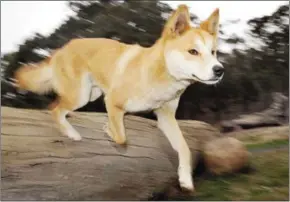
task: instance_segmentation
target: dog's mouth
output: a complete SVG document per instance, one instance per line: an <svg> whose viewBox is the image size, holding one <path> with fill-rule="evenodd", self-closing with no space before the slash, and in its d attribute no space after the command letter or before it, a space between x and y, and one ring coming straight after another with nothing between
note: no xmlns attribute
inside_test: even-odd
<svg viewBox="0 0 290 202"><path fill-rule="evenodd" d="M209 85L218 83L223 77L223 75L219 77L210 79L208 80L204 80L199 78L195 75L192 75L194 79L202 83L208 84Z"/></svg>

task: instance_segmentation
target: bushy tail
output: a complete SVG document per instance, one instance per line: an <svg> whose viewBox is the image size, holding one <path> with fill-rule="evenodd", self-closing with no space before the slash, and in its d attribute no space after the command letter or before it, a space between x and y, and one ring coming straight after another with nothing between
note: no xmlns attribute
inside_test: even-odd
<svg viewBox="0 0 290 202"><path fill-rule="evenodd" d="M49 64L49 57L48 59L40 63L38 63L34 65L31 64L22 66L16 71L15 76L16 81L19 88L33 92L39 94L44 94L52 90L53 88L52 80L53 78L53 70Z"/></svg>

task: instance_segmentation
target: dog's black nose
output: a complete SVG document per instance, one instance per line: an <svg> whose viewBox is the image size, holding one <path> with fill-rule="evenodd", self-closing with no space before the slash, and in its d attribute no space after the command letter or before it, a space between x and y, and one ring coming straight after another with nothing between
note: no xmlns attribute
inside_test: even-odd
<svg viewBox="0 0 290 202"><path fill-rule="evenodd" d="M224 68L223 67L219 65L215 65L213 68L214 75L218 77L222 76L224 72Z"/></svg>

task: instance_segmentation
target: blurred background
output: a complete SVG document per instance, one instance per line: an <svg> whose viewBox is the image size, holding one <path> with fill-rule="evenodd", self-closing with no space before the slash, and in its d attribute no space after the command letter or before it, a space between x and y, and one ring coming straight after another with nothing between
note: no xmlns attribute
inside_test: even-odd
<svg viewBox="0 0 290 202"><path fill-rule="evenodd" d="M37 62L48 56L56 49L61 47L72 38L99 37L109 38L132 44L137 43L147 47L152 45L160 35L163 26L170 13L181 3L188 5L190 9L192 24L196 25L207 17L216 7L220 8L221 19L218 57L227 70L222 82L215 86L208 86L200 84L190 86L182 96L177 113L177 119L195 119L213 123L226 119L230 119L240 114L255 112L267 108L272 101L272 92L279 92L289 97L289 1L283 1L165 1L133 1L129 0L121 1L103 0L101 1L33 1L27 2L7 1L1 2L1 105L19 108L46 109L55 97L54 93L44 96L37 95L30 92L19 92L13 86L12 78L15 71L23 63ZM84 107L78 111L106 112L102 98ZM154 118L153 114L140 114L148 118Z"/></svg>

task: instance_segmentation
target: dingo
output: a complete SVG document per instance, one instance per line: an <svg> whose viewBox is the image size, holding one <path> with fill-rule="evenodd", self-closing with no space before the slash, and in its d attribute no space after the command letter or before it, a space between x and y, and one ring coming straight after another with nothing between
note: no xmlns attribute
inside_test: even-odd
<svg viewBox="0 0 290 202"><path fill-rule="evenodd" d="M160 37L152 47L146 48L136 45L129 45L114 40L101 38L73 39L57 51L49 58L38 64L39 68L32 68L28 65L22 67L16 72L15 77L18 82L19 87L41 94L53 89L58 95L58 101L52 113L62 132L74 140L81 140L81 136L69 123L66 119L67 114L97 99L103 94L105 95L105 103L108 114L108 123L106 130L109 136L118 144L126 144L126 136L123 121L125 112L155 111L158 121L158 126L166 136L174 149L178 152L179 162L178 176L181 187L193 192L194 188L192 176L191 153L175 118L175 114L181 95L188 86L195 82L201 82L207 84L216 84L223 78L224 68L216 57L219 20L219 10L217 9L204 21L199 26L194 28L190 26L190 20L188 8L184 5L180 5L168 20Z"/></svg>

